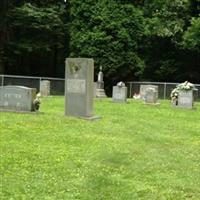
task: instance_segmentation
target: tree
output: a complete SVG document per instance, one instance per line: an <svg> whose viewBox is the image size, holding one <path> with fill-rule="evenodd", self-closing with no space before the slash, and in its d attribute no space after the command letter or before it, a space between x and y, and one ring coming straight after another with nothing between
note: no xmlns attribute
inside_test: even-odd
<svg viewBox="0 0 200 200"><path fill-rule="evenodd" d="M0 41L0 73L2 73L3 74L5 70L5 66L4 64L5 58L4 51L5 41L7 41L8 37L7 39L8 32L7 27L7 23L5 17L8 10L8 2L7 0L3 0L1 1L0 12L0 36L1 34Z"/></svg>
<svg viewBox="0 0 200 200"><path fill-rule="evenodd" d="M133 80L135 76L143 71L144 64L138 53L138 49L144 30L144 23L141 11L132 4L120 4L115 1L110 0L92 1L93 0L82 1L70 0L71 8L71 16L70 33L71 37L70 44L70 56L75 57L91 57L95 59L95 70L97 72L100 65L102 65L106 80L111 85L121 80Z"/></svg>
<svg viewBox="0 0 200 200"><path fill-rule="evenodd" d="M190 21L193 14L196 15L195 9L197 9L196 4L192 3L194 1L186 0L178 0L172 1L168 0L164 2L160 0L147 0L144 4L144 11L146 22L147 34L144 40L142 52L143 53L146 66L143 75L143 79L153 80L168 81L178 81L191 80L192 82L199 81L198 74L200 71L197 67L196 63L198 58L197 52L193 50L186 49L186 38L190 39L189 38L187 33L188 26L190 26ZM183 38L185 38L185 46L183 46ZM193 42L198 42L197 36Z"/></svg>
<svg viewBox="0 0 200 200"><path fill-rule="evenodd" d="M42 2L38 0L33 3L27 3L23 1L18 2L18 6L15 6L7 12L7 18L9 22L10 39L6 44L6 48L4 48L5 53L8 58L7 61L7 72L25 74L40 75L45 75L48 71L48 75L55 76L61 71L60 74L64 72L64 50L66 50L68 36L67 31L66 10L63 4L57 3L56 5L54 1L47 0Z"/></svg>
<svg viewBox="0 0 200 200"><path fill-rule="evenodd" d="M191 24L188 28L184 33L183 38L183 46L187 49L195 50L199 52L200 52L200 17L195 17L191 19Z"/></svg>

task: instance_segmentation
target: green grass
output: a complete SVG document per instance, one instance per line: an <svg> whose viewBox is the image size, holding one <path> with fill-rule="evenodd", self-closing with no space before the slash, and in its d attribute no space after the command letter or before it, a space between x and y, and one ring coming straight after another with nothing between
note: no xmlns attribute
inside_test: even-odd
<svg viewBox="0 0 200 200"><path fill-rule="evenodd" d="M64 97L50 97L42 99L41 111L45 114L32 114L0 113L1 151L1 163L0 167L1 179L1 188L0 193L1 199L20 200L29 199L40 200L71 200L75 199L88 200L126 200L143 199L148 200L200 199L200 102L195 104L196 109L192 110L176 109L171 108L169 101L160 101L160 105L155 107L146 105L139 101L129 100L128 104L111 103L111 99L101 100L96 100L94 105L95 114L102 117L102 120L90 121L64 116Z"/></svg>

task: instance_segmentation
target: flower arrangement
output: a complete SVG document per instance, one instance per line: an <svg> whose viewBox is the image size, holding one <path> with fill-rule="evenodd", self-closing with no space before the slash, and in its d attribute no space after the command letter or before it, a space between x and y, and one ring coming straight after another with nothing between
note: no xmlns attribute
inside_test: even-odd
<svg viewBox="0 0 200 200"><path fill-rule="evenodd" d="M175 89L173 89L170 96L171 96L172 104L173 102L176 106L178 102L178 96L180 91L187 91L185 92L193 90L197 90L195 87L195 85L187 81L185 81L185 82L178 85L177 85Z"/></svg>
<svg viewBox="0 0 200 200"><path fill-rule="evenodd" d="M178 85L177 88L179 91L186 91L195 90L196 89L194 84L191 83L187 81L185 81L185 82Z"/></svg>

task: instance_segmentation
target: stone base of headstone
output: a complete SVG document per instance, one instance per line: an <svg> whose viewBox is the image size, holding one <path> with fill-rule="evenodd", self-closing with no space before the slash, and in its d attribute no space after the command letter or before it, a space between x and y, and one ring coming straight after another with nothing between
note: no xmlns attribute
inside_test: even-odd
<svg viewBox="0 0 200 200"><path fill-rule="evenodd" d="M105 93L105 90L103 89L96 89L96 98L106 98L107 97Z"/></svg>
<svg viewBox="0 0 200 200"><path fill-rule="evenodd" d="M194 107L190 108L181 107L177 105L173 105L172 103L171 107L174 109L180 109L181 110L183 109L192 110L190 111L195 110L198 109Z"/></svg>
<svg viewBox="0 0 200 200"><path fill-rule="evenodd" d="M101 119L101 117L100 116L96 116L86 117L77 116L78 118L90 121L93 121Z"/></svg>
<svg viewBox="0 0 200 200"><path fill-rule="evenodd" d="M145 105L150 105L157 106L161 104L159 103L150 103L144 102Z"/></svg>
<svg viewBox="0 0 200 200"><path fill-rule="evenodd" d="M101 82L97 81L96 83L97 85L97 89L104 89L104 82L102 80Z"/></svg>
<svg viewBox="0 0 200 200"><path fill-rule="evenodd" d="M18 110L20 111L14 110L0 109L0 112L16 113L21 114L37 114L35 115L39 114L37 115L44 114L44 112L36 111L22 111Z"/></svg>
<svg viewBox="0 0 200 200"><path fill-rule="evenodd" d="M97 81L96 83L96 87L95 96L97 98L106 98L107 97L105 93L104 87L104 83L102 80L101 82Z"/></svg>

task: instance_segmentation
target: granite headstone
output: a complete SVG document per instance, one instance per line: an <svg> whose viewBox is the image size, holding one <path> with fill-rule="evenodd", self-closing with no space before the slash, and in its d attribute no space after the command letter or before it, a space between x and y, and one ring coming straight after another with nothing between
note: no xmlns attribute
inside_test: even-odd
<svg viewBox="0 0 200 200"><path fill-rule="evenodd" d="M34 111L34 107L33 103L36 97L36 89L22 86L1 86L0 89L0 110L17 111L27 112Z"/></svg>
<svg viewBox="0 0 200 200"><path fill-rule="evenodd" d="M140 95L141 99L144 99L147 87L148 88L154 88L157 92L158 95L158 86L156 85L140 85ZM157 98L158 98L158 97L157 96Z"/></svg>
<svg viewBox="0 0 200 200"><path fill-rule="evenodd" d="M85 58L68 58L66 59L65 80L65 115L67 115L79 117L87 119L91 119L95 118L93 115L93 100L94 92L93 87L94 81L93 83L94 75L94 61L93 59Z"/></svg>
<svg viewBox="0 0 200 200"><path fill-rule="evenodd" d="M41 96L49 96L50 94L50 81L48 80L41 80L40 83L40 92Z"/></svg>
<svg viewBox="0 0 200 200"><path fill-rule="evenodd" d="M156 104L157 102L158 93L157 92L155 88L149 87L148 87L145 92L145 98L144 96L145 103L150 104Z"/></svg>
<svg viewBox="0 0 200 200"><path fill-rule="evenodd" d="M180 91L178 97L178 107L185 108L191 108L189 109L193 108L193 90L189 90L191 91Z"/></svg>
<svg viewBox="0 0 200 200"><path fill-rule="evenodd" d="M112 100L113 102L122 103L126 103L127 101L127 88L123 82L120 82L116 85L118 86L113 86L112 96Z"/></svg>

